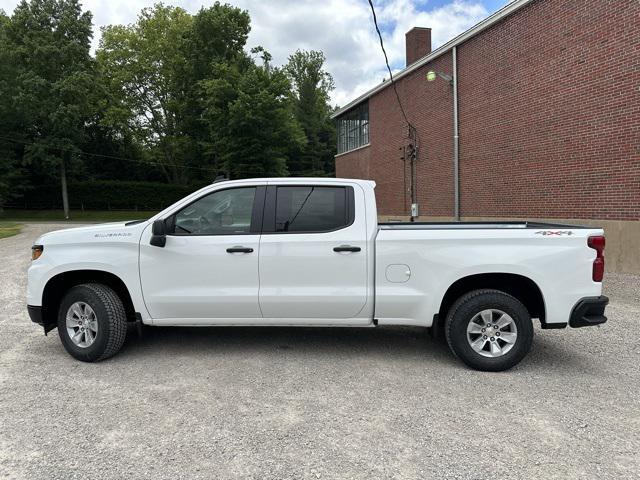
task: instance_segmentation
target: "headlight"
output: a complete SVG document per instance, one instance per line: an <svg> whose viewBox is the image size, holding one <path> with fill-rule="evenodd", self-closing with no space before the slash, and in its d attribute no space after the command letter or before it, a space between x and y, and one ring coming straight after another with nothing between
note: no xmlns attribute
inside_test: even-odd
<svg viewBox="0 0 640 480"><path fill-rule="evenodd" d="M31 256L32 261L37 260L42 254L44 249L43 245L33 245L31 249L32 249L32 258Z"/></svg>

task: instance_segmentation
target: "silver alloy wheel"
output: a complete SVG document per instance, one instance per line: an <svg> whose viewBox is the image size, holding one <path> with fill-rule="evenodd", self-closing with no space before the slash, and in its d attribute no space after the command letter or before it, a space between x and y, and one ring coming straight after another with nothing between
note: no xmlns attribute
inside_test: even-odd
<svg viewBox="0 0 640 480"><path fill-rule="evenodd" d="M517 327L513 318L503 311L496 309L486 309L475 315L469 322L467 329L467 339L469 344L477 354L487 357L499 357L509 352L515 344L517 339Z"/></svg>
<svg viewBox="0 0 640 480"><path fill-rule="evenodd" d="M89 305L84 302L79 301L72 304L69 308L66 315L66 328L69 337L74 344L82 348L86 348L92 345L97 337L98 329L98 324L96 315L94 311Z"/></svg>

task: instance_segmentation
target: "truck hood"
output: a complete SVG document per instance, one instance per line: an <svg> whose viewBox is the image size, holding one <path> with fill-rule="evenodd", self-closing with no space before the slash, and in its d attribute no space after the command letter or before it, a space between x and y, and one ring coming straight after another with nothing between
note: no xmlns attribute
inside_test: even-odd
<svg viewBox="0 0 640 480"><path fill-rule="evenodd" d="M115 222L77 227L63 229L50 232L44 234L37 239L36 244L69 243L80 243L102 241L124 241L138 240L140 235L148 224L148 220L137 222Z"/></svg>

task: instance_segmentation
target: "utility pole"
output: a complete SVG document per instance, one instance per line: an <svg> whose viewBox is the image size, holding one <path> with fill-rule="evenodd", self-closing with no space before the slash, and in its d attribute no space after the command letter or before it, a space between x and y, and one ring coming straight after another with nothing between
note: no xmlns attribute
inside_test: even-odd
<svg viewBox="0 0 640 480"><path fill-rule="evenodd" d="M411 210L410 222L414 222L419 215L418 207L417 194L416 181L417 183L416 168L416 147L412 144L408 144L408 152L410 172Z"/></svg>
<svg viewBox="0 0 640 480"><path fill-rule="evenodd" d="M406 203L407 193L409 194L410 206L410 221L414 222L419 215L419 209L417 197L417 174L416 170L417 150L417 136L415 130L409 129L409 143L402 147L400 147L402 154L401 159L403 163L404 197L405 207L406 209ZM407 162L409 169L409 186L407 189Z"/></svg>
<svg viewBox="0 0 640 480"><path fill-rule="evenodd" d="M410 170L410 190L411 204L410 221L414 222L419 215L419 209L417 195L417 177L416 173L417 147L417 133L413 127L409 125L409 135L408 154Z"/></svg>
<svg viewBox="0 0 640 480"><path fill-rule="evenodd" d="M66 220L70 219L69 218L69 209L67 188L66 169L65 163L67 154L66 152L62 152L61 159L61 181L62 195L64 214Z"/></svg>

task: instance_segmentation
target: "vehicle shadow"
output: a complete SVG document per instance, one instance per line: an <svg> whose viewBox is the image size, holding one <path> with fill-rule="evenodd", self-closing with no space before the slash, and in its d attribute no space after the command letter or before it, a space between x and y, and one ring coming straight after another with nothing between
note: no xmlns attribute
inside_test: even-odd
<svg viewBox="0 0 640 480"><path fill-rule="evenodd" d="M117 359L177 356L199 358L238 355L243 358L258 355L272 356L277 355L294 360L306 358L360 358L375 361L410 361L417 360L467 369L451 352L443 338L433 338L424 327L394 327L358 328L264 327L145 327L140 338L134 330L130 331L122 351L117 355ZM551 335L537 329L531 352L518 368L533 371L554 369L568 371L588 372L598 368L589 358L573 350L557 335Z"/></svg>
<svg viewBox="0 0 640 480"><path fill-rule="evenodd" d="M189 355L193 353L215 355L238 353L248 355L269 352L278 352L292 355L355 356L359 355L375 357L429 357L434 360L453 364L457 362L450 352L444 339L433 339L426 328L410 327L379 327L375 328L301 327L145 327L140 338L134 330L130 331L123 349L117 357L149 355L155 351L167 355Z"/></svg>

